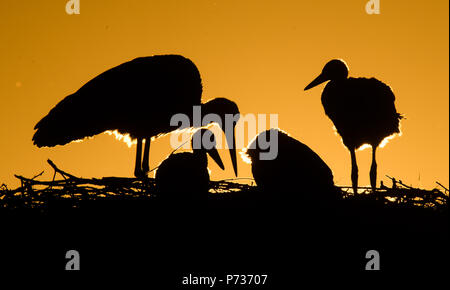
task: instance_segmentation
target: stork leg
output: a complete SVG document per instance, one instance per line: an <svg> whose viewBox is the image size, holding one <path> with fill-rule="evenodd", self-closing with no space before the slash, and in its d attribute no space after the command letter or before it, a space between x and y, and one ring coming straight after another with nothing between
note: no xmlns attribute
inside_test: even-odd
<svg viewBox="0 0 450 290"><path fill-rule="evenodd" d="M370 179L372 190L373 191L375 191L377 182L377 172L376 153L376 146L372 146L372 162L370 172Z"/></svg>
<svg viewBox="0 0 450 290"><path fill-rule="evenodd" d="M138 137L137 139L136 154L135 169L134 173L135 177L142 177L141 159L142 159L142 144L143 138Z"/></svg>
<svg viewBox="0 0 450 290"><path fill-rule="evenodd" d="M358 168L356 160L355 149L354 148L350 149L352 167L351 174L352 185L354 193L355 194L357 194L358 182Z"/></svg>
<svg viewBox="0 0 450 290"><path fill-rule="evenodd" d="M149 155L151 138L149 137L147 137L146 139L145 137L144 152L142 163L142 170L145 176L149 171Z"/></svg>

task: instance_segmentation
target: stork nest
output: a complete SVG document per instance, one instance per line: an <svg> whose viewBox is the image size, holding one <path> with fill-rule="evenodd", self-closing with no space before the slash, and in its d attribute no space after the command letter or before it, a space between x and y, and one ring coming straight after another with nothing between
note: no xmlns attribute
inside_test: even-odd
<svg viewBox="0 0 450 290"><path fill-rule="evenodd" d="M60 200L72 201L72 207L77 207L77 202L87 200L102 200L106 199L125 200L149 200L155 197L155 180L151 178L144 178L108 177L88 179L77 177L60 169L49 159L48 163L54 171L52 181L42 181L37 179L45 172L43 172L31 178L15 175L21 182L21 186L15 189L10 189L4 184L0 186L0 209L22 209L27 208L45 211L49 201ZM442 189L437 188L428 190L411 187L391 177L387 176L392 182L392 186L388 187L381 183L381 187L374 191L368 187L361 187L357 189L361 192L355 195L350 187L336 187L341 193L343 199L362 200L380 200L388 206L402 206L420 208L430 208L441 211L448 210L449 190L441 184L436 182ZM252 181L250 185L234 182L239 179L228 179L230 180L211 181L210 193L216 196L234 193L258 193L257 188ZM59 175L63 179L55 179Z"/></svg>

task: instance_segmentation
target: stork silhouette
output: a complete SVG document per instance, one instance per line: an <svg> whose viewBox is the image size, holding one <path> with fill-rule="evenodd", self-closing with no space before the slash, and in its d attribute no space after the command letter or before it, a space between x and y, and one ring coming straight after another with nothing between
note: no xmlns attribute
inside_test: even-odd
<svg viewBox="0 0 450 290"><path fill-rule="evenodd" d="M224 166L216 148L216 143L214 135L209 129L200 129L194 133L191 142L193 152L185 152L172 154L158 166L155 176L155 181L158 193L164 198L170 198L189 199L193 200L206 197L210 186L210 179L208 167L207 154L216 162L219 167L223 170Z"/></svg>
<svg viewBox="0 0 450 290"><path fill-rule="evenodd" d="M382 82L374 78L348 78L348 68L345 62L334 58L325 65L320 75L304 88L307 90L324 82L329 81L323 90L321 100L327 116L331 119L342 139L344 144L350 151L352 167L351 176L353 189L356 195L358 184L358 169L356 159L355 150L365 144L370 144L372 148L372 162L370 172L370 179L372 190L376 189L377 170L376 155L376 150L380 143L386 138L396 133L400 133L399 125L399 121L403 118L401 114L397 113L395 106L395 97L390 87Z"/></svg>
<svg viewBox="0 0 450 290"><path fill-rule="evenodd" d="M295 191L303 194L308 197L316 199L325 196L331 197L335 192L332 171L322 159L311 149L306 145L292 137L287 133L279 129L272 128L272 129L259 133L249 144L244 150L243 158L248 157L251 162L251 168L253 176L258 187L264 192L276 192L285 191L289 193ZM277 150L276 158L263 158L263 154L273 150ZM268 147L266 143L270 144ZM271 148L272 145L276 147Z"/></svg>
<svg viewBox="0 0 450 290"><path fill-rule="evenodd" d="M32 139L37 147L63 145L73 141L96 135L108 130L115 130L123 134L127 133L133 138L137 139L135 169L134 173L136 177L144 177L149 170L149 155L151 138L160 136L177 129L170 125L171 116L180 113L186 114L191 119L190 126L202 126L192 122L193 116L193 106L201 106L202 116L213 113L218 115L222 121L219 125L226 134L226 138L230 149L230 154L234 171L237 176L237 170L234 127L237 121L232 122L233 129L225 130L225 114L239 115L237 104L225 98L216 98L201 105L202 87L201 76L195 64L190 60L180 55L157 55L146 57L141 57L124 63L106 71L89 81L73 94L67 96L61 101L43 118L35 126L36 131ZM145 142L144 154L142 158L142 150L143 142Z"/></svg>

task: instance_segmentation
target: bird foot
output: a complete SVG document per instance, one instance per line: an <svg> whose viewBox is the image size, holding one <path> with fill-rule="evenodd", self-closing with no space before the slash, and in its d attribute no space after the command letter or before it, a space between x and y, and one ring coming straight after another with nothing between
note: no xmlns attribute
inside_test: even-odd
<svg viewBox="0 0 450 290"><path fill-rule="evenodd" d="M148 166L143 166L142 171L144 175L145 173L145 177L146 175L147 177L150 170Z"/></svg>
<svg viewBox="0 0 450 290"><path fill-rule="evenodd" d="M135 170L134 174L136 178L140 179L145 178L148 176L148 171L146 172L142 170Z"/></svg>

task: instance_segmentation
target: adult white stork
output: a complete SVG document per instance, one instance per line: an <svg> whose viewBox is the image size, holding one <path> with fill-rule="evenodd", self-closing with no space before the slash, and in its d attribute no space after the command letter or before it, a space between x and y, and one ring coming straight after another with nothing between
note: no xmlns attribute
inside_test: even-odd
<svg viewBox="0 0 450 290"><path fill-rule="evenodd" d="M219 167L223 170L224 166L217 151L215 138L213 133L207 129L200 129L194 133L191 141L192 147L192 152L185 152L172 154L158 166L155 176L155 180L158 193L160 193L162 198L178 198L182 200L195 200L206 198L210 185L210 179L208 167L207 154L216 162Z"/></svg>
<svg viewBox="0 0 450 290"><path fill-rule="evenodd" d="M344 144L349 150L351 155L352 169L351 176L353 189L356 195L358 184L358 169L356 159L355 150L365 144L371 145L372 149L372 162L370 172L370 180L372 189L376 190L377 166L375 152L380 143L386 138L396 133L400 133L399 122L402 118L401 114L397 113L395 106L395 97L390 87L382 82L374 78L348 78L348 68L345 62L337 59L333 59L326 64L323 69L321 74L308 85L304 88L307 90L324 82L329 81L323 90L321 100L327 116L331 119L342 139Z"/></svg>
<svg viewBox="0 0 450 290"><path fill-rule="evenodd" d="M106 71L89 81L73 94L67 96L61 101L41 120L35 126L36 131L32 140L37 147L63 145L72 141L99 134L108 130L116 130L120 133L129 135L137 140L135 171L135 176L140 177L145 176L149 169L149 152L151 138L176 130L170 123L172 116L179 113L186 114L192 121L193 117L193 106L201 105L201 116L212 113L217 114L223 121L219 124L226 134L226 138L229 145L233 168L237 176L234 127L237 121L232 122L233 128L225 130L225 115L230 113L234 116L239 113L237 105L233 102L224 98L217 98L205 103L201 104L202 88L200 73L192 61L180 55L157 55L146 57L141 57L124 63ZM143 140L145 140L144 154L142 159L142 148ZM190 126L202 126L191 121Z"/></svg>

